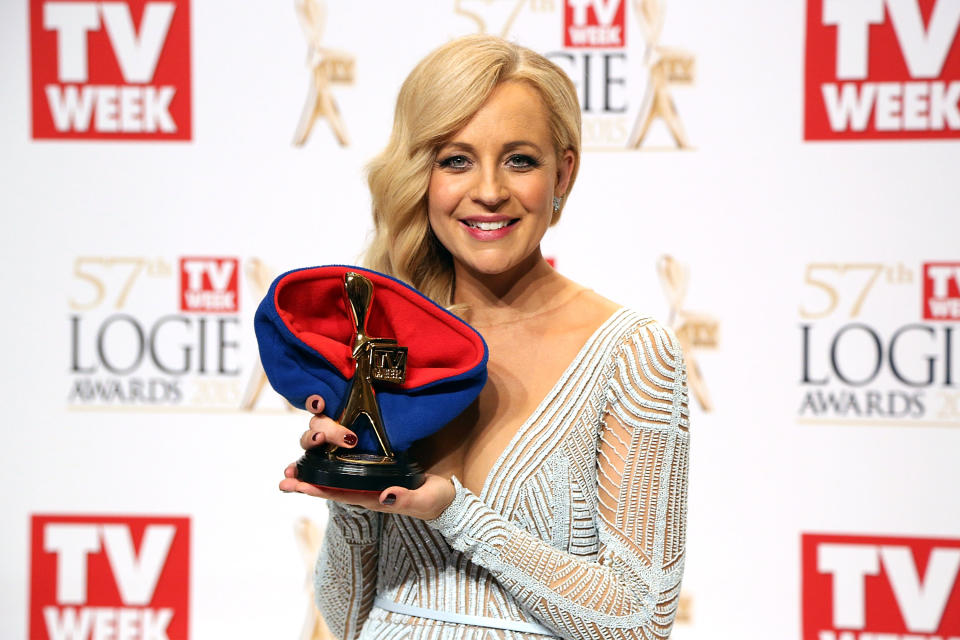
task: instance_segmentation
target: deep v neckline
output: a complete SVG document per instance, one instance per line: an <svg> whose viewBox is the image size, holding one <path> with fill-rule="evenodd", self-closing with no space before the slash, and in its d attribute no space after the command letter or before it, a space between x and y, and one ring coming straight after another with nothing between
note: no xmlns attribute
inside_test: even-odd
<svg viewBox="0 0 960 640"><path fill-rule="evenodd" d="M571 373L578 365L589 350L605 330L618 316L627 311L626 307L618 307L610 316L599 325L576 353L572 360L564 369L557 380L530 415L525 419L496 459L484 478L479 497L482 502L489 504L488 500L491 483L502 465L516 447L519 442L565 384Z"/></svg>

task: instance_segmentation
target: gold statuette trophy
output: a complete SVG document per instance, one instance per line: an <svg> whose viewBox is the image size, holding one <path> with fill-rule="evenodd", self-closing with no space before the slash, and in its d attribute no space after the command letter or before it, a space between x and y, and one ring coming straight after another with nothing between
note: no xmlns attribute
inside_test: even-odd
<svg viewBox="0 0 960 640"><path fill-rule="evenodd" d="M406 380L407 347L398 345L397 339L367 336L366 322L374 295L374 287L369 279L356 272L349 272L344 275L344 288L347 304L355 329L352 356L356 366L346 403L337 421L353 431L371 429L381 450L375 453L356 452L333 445L323 445L307 450L297 463L297 478L318 486L357 491L380 491L392 485L415 489L424 483L423 469L403 452L394 452L390 444L377 401L374 383L401 384Z"/></svg>

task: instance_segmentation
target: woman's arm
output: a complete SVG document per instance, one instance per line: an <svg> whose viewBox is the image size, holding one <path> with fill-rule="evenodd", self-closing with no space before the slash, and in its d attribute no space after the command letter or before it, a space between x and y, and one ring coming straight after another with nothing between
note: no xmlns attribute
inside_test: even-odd
<svg viewBox="0 0 960 640"><path fill-rule="evenodd" d="M331 631L339 638L346 640L357 637L362 626L369 614L375 597L380 525L380 514L372 511L328 501L328 524L317 561L314 577L315 598L317 606Z"/></svg>
<svg viewBox="0 0 960 640"><path fill-rule="evenodd" d="M688 451L688 419L686 379L682 355L675 337L653 321L638 328L620 345L607 395L608 400L598 446L598 525L600 544L597 562L589 562L559 550L502 517L454 479L456 499L436 520L427 521L454 547L491 572L539 621L567 639L667 638L676 614L684 556Z"/></svg>

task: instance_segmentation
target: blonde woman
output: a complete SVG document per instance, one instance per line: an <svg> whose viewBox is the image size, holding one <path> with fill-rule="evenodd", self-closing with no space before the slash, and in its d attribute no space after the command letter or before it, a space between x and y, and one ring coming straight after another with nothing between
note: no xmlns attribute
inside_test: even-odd
<svg viewBox="0 0 960 640"><path fill-rule="evenodd" d="M534 52L493 37L475 36L456 40L431 53L411 73L400 91L390 143L370 168L375 236L366 259L369 267L399 277L442 304L452 307L483 335L489 347L488 381L476 402L453 422L415 445L411 453L429 471L426 483L416 491L393 487L371 497L319 488L296 480L293 464L279 487L329 499L329 524L315 573L317 604L334 633L344 638L612 638L667 638L676 612L684 558L688 445L687 394L683 361L676 339L654 320L621 307L552 270L541 254L539 241L558 219L576 176L580 158L580 114L573 85L555 65ZM306 408L315 414L300 441L304 449L328 442L349 448L357 443L356 435L323 414L324 398L311 396Z"/></svg>

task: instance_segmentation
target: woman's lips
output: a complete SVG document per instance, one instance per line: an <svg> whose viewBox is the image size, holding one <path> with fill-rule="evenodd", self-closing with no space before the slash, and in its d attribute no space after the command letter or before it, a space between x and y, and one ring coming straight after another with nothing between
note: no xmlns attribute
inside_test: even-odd
<svg viewBox="0 0 960 640"><path fill-rule="evenodd" d="M504 217L497 219L482 219L474 218L464 219L459 221L463 228L474 238L483 241L487 241L496 240L504 237L510 233L518 220Z"/></svg>

